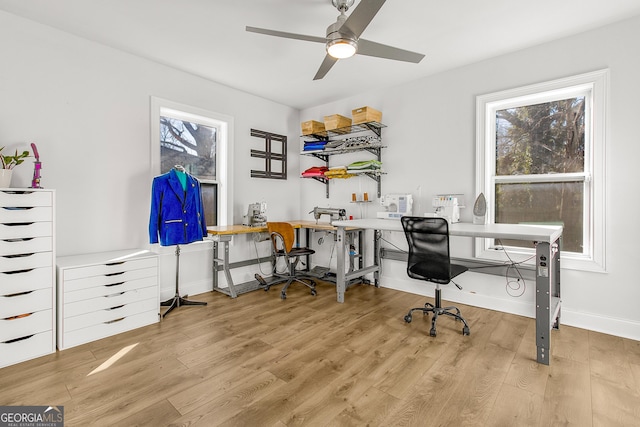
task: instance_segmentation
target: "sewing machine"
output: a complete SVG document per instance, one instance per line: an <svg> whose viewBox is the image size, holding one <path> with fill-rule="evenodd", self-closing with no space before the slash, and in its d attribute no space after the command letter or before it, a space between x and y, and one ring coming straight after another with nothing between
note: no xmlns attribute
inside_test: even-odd
<svg viewBox="0 0 640 427"><path fill-rule="evenodd" d="M346 210L338 208L332 208L314 207L314 209L308 213L313 213L315 219L317 223L321 216L322 215L330 215L330 224L335 220L346 220Z"/></svg>
<svg viewBox="0 0 640 427"><path fill-rule="evenodd" d="M457 195L438 195L432 199L432 205L435 209L435 213L431 214L425 214L425 216L436 216L445 218L450 223L457 223L460 219L460 208L465 206L462 206Z"/></svg>
<svg viewBox="0 0 640 427"><path fill-rule="evenodd" d="M257 203L253 203L249 204L247 216L246 214L243 218L243 225L247 226L256 227L261 227L266 226L267 222L267 216L266 212L267 208L266 202L261 202Z"/></svg>
<svg viewBox="0 0 640 427"><path fill-rule="evenodd" d="M403 216L412 214L413 199L411 194L389 194L381 197L380 200L381 205L386 209L385 211L376 213L378 218L391 219L399 219Z"/></svg>

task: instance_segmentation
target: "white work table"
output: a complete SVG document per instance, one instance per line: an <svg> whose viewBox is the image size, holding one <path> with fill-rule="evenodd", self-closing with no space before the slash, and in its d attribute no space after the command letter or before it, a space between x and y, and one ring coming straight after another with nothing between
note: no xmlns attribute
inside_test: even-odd
<svg viewBox="0 0 640 427"><path fill-rule="evenodd" d="M455 223L449 225L449 234L453 236L520 240L536 242L536 328L537 362L548 365L550 358L550 329L559 327L561 302L560 297L560 263L561 241L563 228L559 226L546 226L511 224L496 224L480 225L468 223ZM379 242L382 231L391 231L404 232L400 220L392 219L360 219L357 220L333 221L333 226L337 227L338 253L345 254L345 229L354 227L374 230L374 265L363 267L361 270L345 273L344 257L337 256L337 302L343 302L347 283L352 277L373 272L375 280L375 285L379 286L380 257Z"/></svg>

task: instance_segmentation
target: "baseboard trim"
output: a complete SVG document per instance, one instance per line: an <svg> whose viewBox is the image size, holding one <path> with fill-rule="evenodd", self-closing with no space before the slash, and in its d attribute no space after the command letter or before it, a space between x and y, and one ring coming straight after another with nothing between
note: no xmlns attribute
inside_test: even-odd
<svg viewBox="0 0 640 427"><path fill-rule="evenodd" d="M623 319L613 318L605 316L600 316L589 313L577 312L566 309L562 309L561 318L561 325L564 324L577 327L588 330L630 339L640 341L640 322L634 322Z"/></svg>

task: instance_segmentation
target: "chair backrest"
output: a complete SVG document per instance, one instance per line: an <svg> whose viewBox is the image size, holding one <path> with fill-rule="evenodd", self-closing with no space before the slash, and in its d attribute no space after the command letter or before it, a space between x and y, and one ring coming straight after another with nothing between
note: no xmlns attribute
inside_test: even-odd
<svg viewBox="0 0 640 427"><path fill-rule="evenodd" d="M413 278L444 284L451 282L451 272L448 223L445 218L435 217L417 217L403 216L401 221L409 247L409 254L407 268L407 274Z"/></svg>
<svg viewBox="0 0 640 427"><path fill-rule="evenodd" d="M275 254L283 250L287 255L291 250L295 240L295 232L293 227L290 223L284 222L267 222L267 226Z"/></svg>

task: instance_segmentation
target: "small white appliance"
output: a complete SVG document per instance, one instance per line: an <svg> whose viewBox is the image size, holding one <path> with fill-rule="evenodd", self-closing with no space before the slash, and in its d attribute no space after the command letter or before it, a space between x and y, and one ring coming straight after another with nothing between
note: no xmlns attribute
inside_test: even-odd
<svg viewBox="0 0 640 427"><path fill-rule="evenodd" d="M412 215L413 199L411 194L389 194L381 197L380 202L383 207L385 207L385 211L376 213L378 218L391 219L399 219L403 216Z"/></svg>
<svg viewBox="0 0 640 427"><path fill-rule="evenodd" d="M425 214L425 216L436 216L445 218L450 223L457 223L460 219L460 208L465 206L461 206L461 201L457 195L438 195L432 199L432 205L436 212L432 214Z"/></svg>

